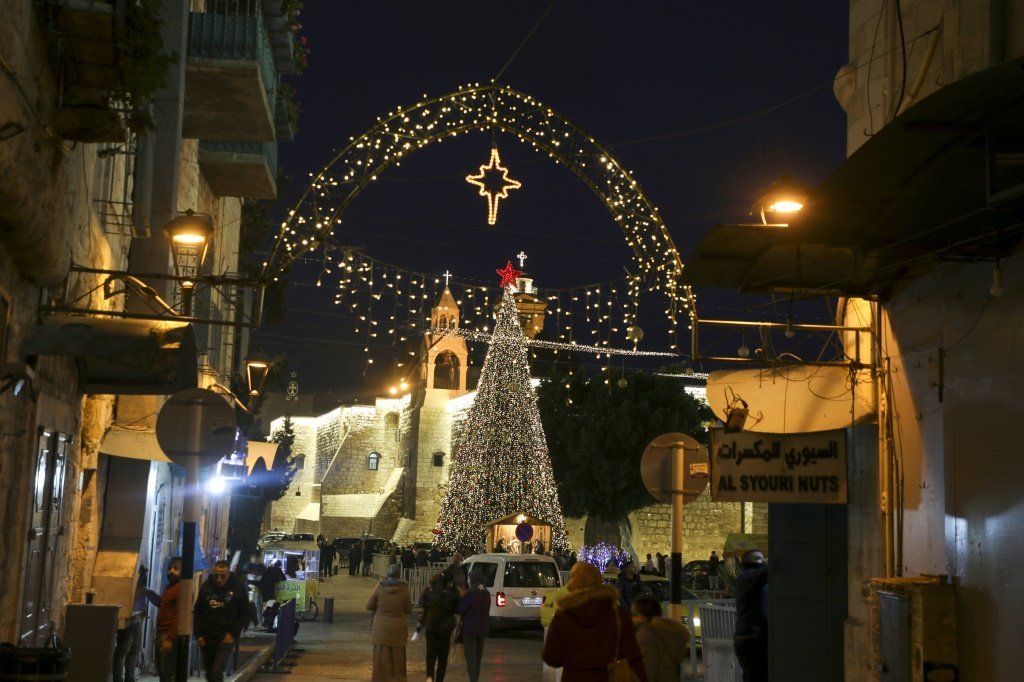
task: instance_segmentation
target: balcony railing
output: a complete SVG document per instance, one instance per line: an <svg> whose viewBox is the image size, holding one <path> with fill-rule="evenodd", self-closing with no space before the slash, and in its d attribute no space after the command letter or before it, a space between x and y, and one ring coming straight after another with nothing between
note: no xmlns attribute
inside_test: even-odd
<svg viewBox="0 0 1024 682"><path fill-rule="evenodd" d="M212 191L218 196L226 196L256 198L276 198L277 145L273 142L256 142L213 140L199 140L199 160L200 168Z"/></svg>
<svg viewBox="0 0 1024 682"><path fill-rule="evenodd" d="M207 0L205 12L190 12L189 57L251 61L258 61L262 79L270 101L274 100L277 73L272 47L263 17L261 4L256 0Z"/></svg>

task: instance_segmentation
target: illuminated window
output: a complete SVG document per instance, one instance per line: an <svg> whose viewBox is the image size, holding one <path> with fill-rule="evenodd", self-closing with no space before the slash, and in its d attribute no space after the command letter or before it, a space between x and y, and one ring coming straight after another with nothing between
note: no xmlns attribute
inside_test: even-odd
<svg viewBox="0 0 1024 682"><path fill-rule="evenodd" d="M368 469L372 471L378 470L381 457L380 453L373 451L368 456Z"/></svg>
<svg viewBox="0 0 1024 682"><path fill-rule="evenodd" d="M440 467L444 465L444 460L445 454L440 451L433 453L433 466Z"/></svg>

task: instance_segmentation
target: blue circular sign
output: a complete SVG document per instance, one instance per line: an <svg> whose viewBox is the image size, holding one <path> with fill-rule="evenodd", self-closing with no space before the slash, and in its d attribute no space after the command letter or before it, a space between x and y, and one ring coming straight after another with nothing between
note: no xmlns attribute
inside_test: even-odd
<svg viewBox="0 0 1024 682"><path fill-rule="evenodd" d="M515 535L521 542L526 542L532 539L534 532L532 526L524 522L519 524L516 526Z"/></svg>

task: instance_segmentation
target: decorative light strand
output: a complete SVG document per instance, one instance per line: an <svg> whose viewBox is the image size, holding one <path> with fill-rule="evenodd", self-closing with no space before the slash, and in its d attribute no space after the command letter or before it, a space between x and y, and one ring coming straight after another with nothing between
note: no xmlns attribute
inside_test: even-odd
<svg viewBox="0 0 1024 682"><path fill-rule="evenodd" d="M509 168L502 166L497 146L493 146L488 164L481 165L477 175L469 175L465 178L467 182L479 188L478 194L488 199L488 225L495 225L497 220L499 204L500 199L508 199L508 191L521 188L521 182L508 177ZM487 175L500 175L501 186L498 191L488 186Z"/></svg>
<svg viewBox="0 0 1024 682"><path fill-rule="evenodd" d="M550 349L613 355L644 357L682 357L677 353L654 351L642 351L626 349L618 349L606 346L595 346L573 343L565 343L534 339L525 339L525 346ZM430 328L425 332L436 337L447 336L459 336L476 342L493 343L498 331L493 334L468 329Z"/></svg>

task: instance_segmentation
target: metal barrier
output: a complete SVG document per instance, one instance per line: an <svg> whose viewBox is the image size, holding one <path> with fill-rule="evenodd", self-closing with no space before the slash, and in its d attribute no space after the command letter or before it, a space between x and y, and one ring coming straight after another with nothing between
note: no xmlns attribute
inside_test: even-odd
<svg viewBox="0 0 1024 682"><path fill-rule="evenodd" d="M735 657L733 646L733 634L735 627L736 613L735 600L718 600L714 603L701 603L700 610L705 678L706 682L742 682L742 671Z"/></svg>
<svg viewBox="0 0 1024 682"><path fill-rule="evenodd" d="M441 568L423 567L419 567L411 569L407 569L403 571L403 577L409 584L410 594L413 600L414 604L418 604L420 597L427 586L431 577L436 574L440 573L444 570L443 565Z"/></svg>
<svg viewBox="0 0 1024 682"><path fill-rule="evenodd" d="M273 670L285 664L285 659L291 656L295 643L296 608L295 599L290 599L281 606L277 616L277 628L273 653L265 665L265 670Z"/></svg>

